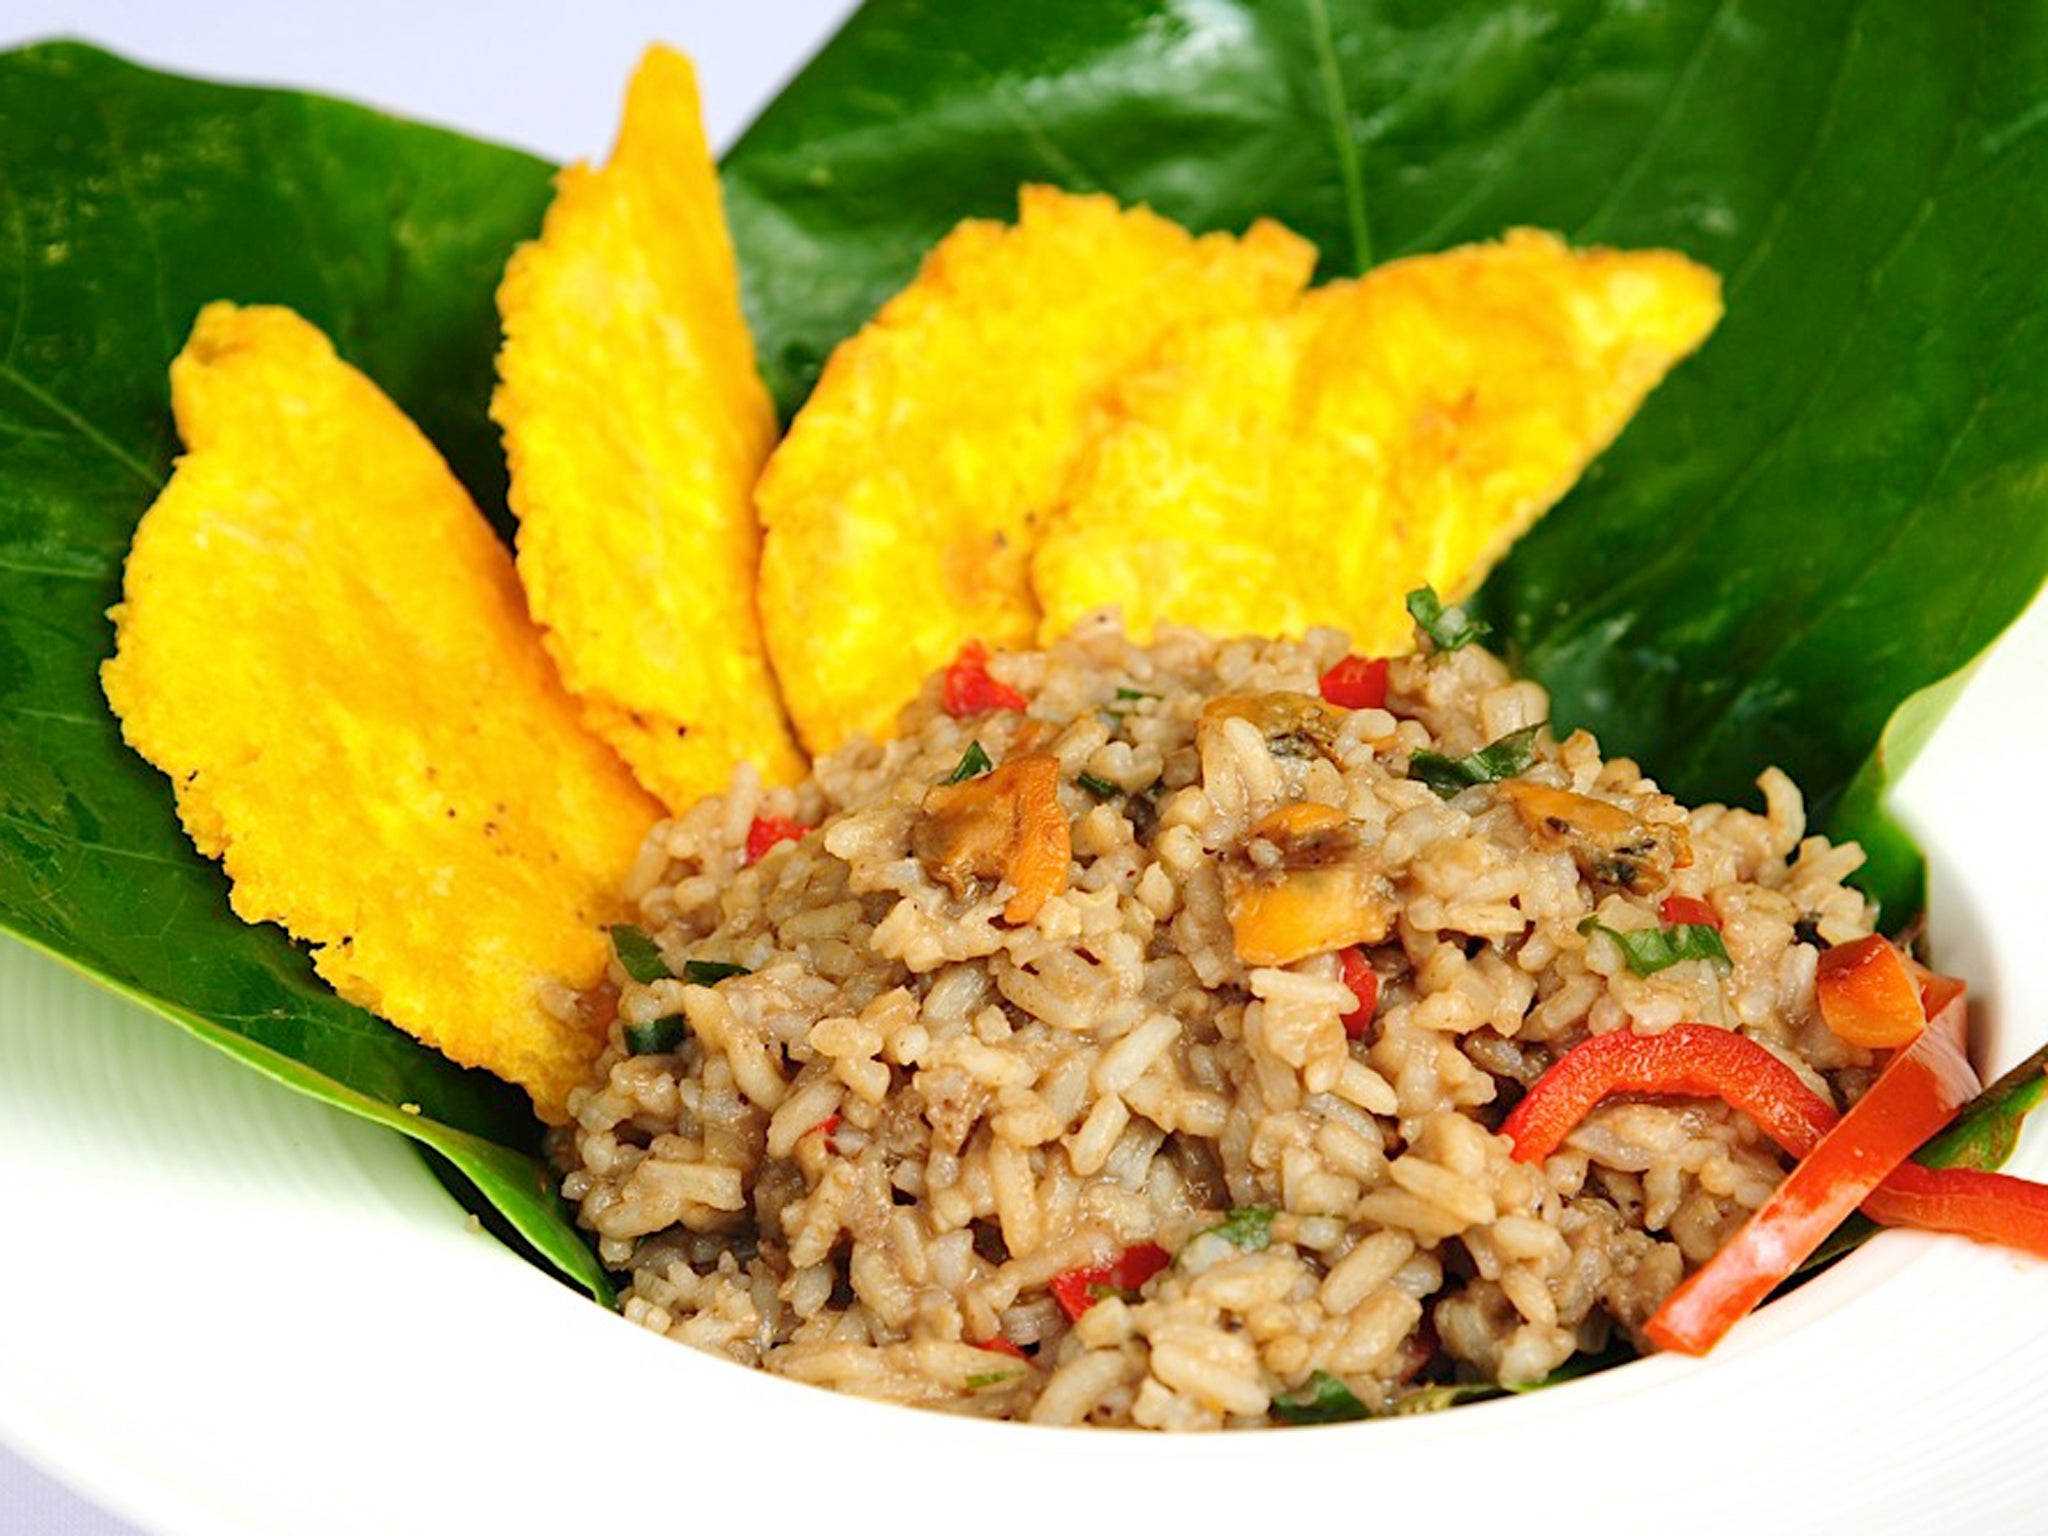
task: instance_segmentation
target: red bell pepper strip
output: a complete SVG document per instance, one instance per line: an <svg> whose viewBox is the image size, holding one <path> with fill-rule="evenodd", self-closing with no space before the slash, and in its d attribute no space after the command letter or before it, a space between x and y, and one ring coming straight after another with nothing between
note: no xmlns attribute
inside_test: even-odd
<svg viewBox="0 0 2048 1536"><path fill-rule="evenodd" d="M1710 904L1699 898L1675 894L1666 897L1660 905L1660 918L1664 924L1672 926L1707 926L1719 931L1723 926L1721 917Z"/></svg>
<svg viewBox="0 0 2048 1536"><path fill-rule="evenodd" d="M1745 1110L1793 1158L1807 1158L1842 1117L1776 1056L1743 1036L1698 1025L1681 1025L1659 1037L1638 1038L1623 1031L1589 1040L1567 1055L1534 1087L1501 1129L1515 1142L1516 1159L1535 1163L1550 1155L1579 1120L1610 1092L1661 1092L1712 1095ZM1953 1233L2048 1258L2048 1185L1974 1168L1935 1169L1904 1160L1863 1200L1862 1213L1883 1225ZM1926 996L1938 1016L1960 997L1960 982L1930 974L1924 980ZM1688 1057L1677 1071L1666 1071L1666 1056Z"/></svg>
<svg viewBox="0 0 2048 1536"><path fill-rule="evenodd" d="M785 841L797 841L814 829L786 817L770 815L756 817L750 824L745 843L745 864L752 865L764 857L772 848Z"/></svg>
<svg viewBox="0 0 2048 1536"><path fill-rule="evenodd" d="M1906 1045L1920 1033L1926 1018L1921 991L1899 951L1879 934L1830 948L1819 959L1816 977L1816 997L1822 1016L1830 1031L1847 1043L1869 1049L1885 1049Z"/></svg>
<svg viewBox="0 0 2048 1536"><path fill-rule="evenodd" d="M1350 946L1338 951L1341 978L1357 1000L1357 1007L1340 1018L1348 1038L1357 1039L1366 1034L1374 1018L1379 992L1379 977L1358 947Z"/></svg>
<svg viewBox="0 0 2048 1536"><path fill-rule="evenodd" d="M1957 993L1911 1045L1899 1049L1871 1088L1813 1147L1723 1248L1675 1290L1645 1325L1644 1334L1660 1348L1703 1355L1815 1249L1825 1237L1976 1093L1979 1083L1964 1054L1964 999Z"/></svg>
<svg viewBox="0 0 2048 1536"><path fill-rule="evenodd" d="M1539 1164L1607 1095L1634 1092L1720 1098L1745 1113L1781 1146L1813 1146L1834 1122L1835 1111L1785 1064L1763 1047L1733 1031L1696 1023L1681 1023L1653 1036L1638 1036L1626 1028L1589 1039L1555 1062L1502 1123L1501 1131L1513 1141L1515 1160Z"/></svg>
<svg viewBox="0 0 2048 1536"><path fill-rule="evenodd" d="M1550 1155L1582 1116L1610 1092L1708 1093L1745 1109L1789 1156L1804 1158L1841 1116L1767 1049L1727 1030L1708 1031L1716 1040L1692 1035L1704 1026L1682 1025L1676 1028L1704 1041L1685 1077L1658 1075L1655 1053L1636 1050L1625 1031L1587 1041L1563 1060L1606 1061L1601 1074L1576 1064L1570 1072L1546 1074L1501 1128L1514 1140L1516 1159L1535 1163ZM1863 1203L1863 1214L1884 1225L1948 1232L2048 1257L2048 1186L2003 1174L1968 1168L1933 1169L1911 1161L1901 1163ZM1933 978L1945 988L1936 995L1954 997L1949 978ZM1708 1089L1684 1086L1714 1077L1725 1072ZM1588 1092L1596 1075L1602 1079L1597 1092Z"/></svg>
<svg viewBox="0 0 2048 1536"><path fill-rule="evenodd" d="M1331 667L1319 680L1320 694L1329 703L1350 709L1381 708L1385 706L1388 684L1388 662L1385 658L1369 659L1349 654Z"/></svg>
<svg viewBox="0 0 2048 1536"><path fill-rule="evenodd" d="M1951 1233L2048 1258L2048 1186L2003 1174L1968 1168L1931 1169L1910 1160L1900 1164L1864 1202L1863 1213L1882 1224Z"/></svg>
<svg viewBox="0 0 2048 1536"><path fill-rule="evenodd" d="M1048 1287L1069 1320L1076 1320L1108 1292L1136 1292L1153 1276L1170 1265L1172 1255L1155 1243L1144 1243L1130 1247L1108 1264L1067 1271L1052 1278Z"/></svg>
<svg viewBox="0 0 2048 1536"><path fill-rule="evenodd" d="M988 671L988 656L985 646L978 640L966 642L945 672L942 691L942 706L948 715L958 718L998 710L1024 711L1030 702L1023 694L993 678Z"/></svg>
<svg viewBox="0 0 2048 1536"><path fill-rule="evenodd" d="M997 1335L989 1339L977 1342L974 1347L993 1353L1009 1356L1018 1360L1028 1362L1029 1358L1020 1346L1003 1336Z"/></svg>

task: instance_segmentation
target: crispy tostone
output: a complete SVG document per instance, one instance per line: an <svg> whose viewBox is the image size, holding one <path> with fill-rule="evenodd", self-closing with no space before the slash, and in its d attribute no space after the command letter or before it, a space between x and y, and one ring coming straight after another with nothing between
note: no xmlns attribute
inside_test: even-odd
<svg viewBox="0 0 2048 1536"><path fill-rule="evenodd" d="M757 499L765 531L760 604L771 656L801 737L814 753L831 749L856 731L883 738L924 677L976 638L995 648L1031 643L1039 616L1029 588L1029 563L1039 521L1102 419L1110 386L1178 326L1221 316L1275 312L1299 293L1314 263L1312 247L1265 221L1243 235L1194 237L1143 208L1121 209L1112 199L1025 187L1015 227L971 219L941 241L916 278L862 333L840 346L763 476Z"/></svg>
<svg viewBox="0 0 2048 1536"><path fill-rule="evenodd" d="M540 238L514 255L497 296L506 336L492 412L504 430L518 530L518 566L531 612L587 723L617 749L644 784L676 812L726 786L737 763L751 760L770 783L794 782L804 772L764 652L754 596L760 543L751 500L754 481L775 437L775 418L740 310L735 262L689 62L659 46L647 51L631 83L613 156L601 170L578 164L563 171Z"/></svg>
<svg viewBox="0 0 2048 1536"><path fill-rule="evenodd" d="M188 452L136 531L103 684L131 746L172 778L180 815L199 850L225 863L235 911L248 922L275 921L312 945L315 968L341 993L452 1057L521 1084L553 1121L603 1039L546 1011L541 990L552 978L582 988L602 978L608 950L599 924L621 915L614 890L659 809L579 721L527 617L511 558L429 442L371 382L339 360L320 332L287 310L211 305L171 369L173 407Z"/></svg>
<svg viewBox="0 0 2048 1536"><path fill-rule="evenodd" d="M1214 633L1294 634L1324 622L1347 628L1361 654L1390 654L1411 648L1403 595L1426 581L1451 598L1470 592L1509 545L1570 488L1588 461L1608 445L1667 371L1702 342L1722 313L1717 277L1674 252L1571 251L1551 235L1516 230L1501 241L1391 263L1356 280L1319 288L1282 316L1223 322L1175 337L1118 391L1118 417L1073 479L1071 499L1054 514L1034 558L1033 581L1050 641L1095 607L1118 603L1131 634L1148 638L1160 622L1198 625Z"/></svg>

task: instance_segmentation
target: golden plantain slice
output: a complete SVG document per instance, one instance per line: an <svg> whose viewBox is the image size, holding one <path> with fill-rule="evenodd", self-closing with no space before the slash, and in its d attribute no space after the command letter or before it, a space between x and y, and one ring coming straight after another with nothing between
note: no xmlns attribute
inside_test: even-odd
<svg viewBox="0 0 2048 1536"><path fill-rule="evenodd" d="M765 533L761 578L762 624L790 714L811 751L824 753L857 731L883 738L924 677L972 638L997 646L1029 644L1039 618L1027 575L1039 522L1101 419L1110 385L1176 327L1221 316L1275 312L1298 294L1313 267L1314 249L1278 226L1261 221L1239 239L1214 234L1199 239L1143 208L1122 209L1110 198L1025 187L1015 227L971 219L942 240L911 285L833 354L814 393L771 458L756 495Z"/></svg>
<svg viewBox="0 0 2048 1536"><path fill-rule="evenodd" d="M518 531L518 566L531 612L587 723L618 750L646 786L676 811L726 786L737 763L752 760L769 782L792 782L804 772L763 649L755 595L759 544L751 487L775 437L775 418L740 310L736 267L689 62L659 46L647 51L630 85L621 129L609 163L563 170L540 237L513 256L497 296L505 332L493 413L504 431Z"/></svg>
<svg viewBox="0 0 2048 1536"><path fill-rule="evenodd" d="M1049 641L1097 606L1120 604L1130 633L1145 638L1163 621L1224 633L1297 634L1318 623L1345 626L1362 654L1409 649L1404 594L1427 581L1451 599L1472 590L1507 547L1570 488L1588 461L1608 445L1667 371L1702 342L1722 314L1718 278L1675 252L1572 251L1548 234L1516 230L1501 241L1400 261L1310 293L1285 315L1225 322L1181 333L1118 389L1118 417L1077 472L1034 557L1032 576Z"/></svg>
<svg viewBox="0 0 2048 1536"><path fill-rule="evenodd" d="M432 446L371 382L339 360L321 332L287 310L214 304L203 311L171 371L173 407L188 452L135 533L103 686L132 747L172 778L180 815L199 850L225 863L235 911L248 922L276 921L312 945L315 967L339 992L455 1059L522 1084L552 1121L602 1041L602 1030L562 1021L541 1004L551 981L590 987L604 975L608 943L598 925L619 915L615 888L658 810L605 745L585 732L528 619L511 559Z"/></svg>

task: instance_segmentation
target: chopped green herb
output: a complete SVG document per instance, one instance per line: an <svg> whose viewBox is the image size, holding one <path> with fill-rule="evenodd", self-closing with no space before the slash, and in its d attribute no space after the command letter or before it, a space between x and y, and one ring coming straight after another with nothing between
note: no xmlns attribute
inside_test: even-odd
<svg viewBox="0 0 2048 1536"><path fill-rule="evenodd" d="M946 784L957 784L987 772L993 767L991 760L978 740L972 740L951 774L944 780Z"/></svg>
<svg viewBox="0 0 2048 1536"><path fill-rule="evenodd" d="M1108 800L1116 797L1122 793L1118 786L1104 779L1088 773L1083 773L1077 776L1076 782L1080 787L1099 800Z"/></svg>
<svg viewBox="0 0 2048 1536"><path fill-rule="evenodd" d="M1119 729L1137 701L1160 698L1158 694L1121 685L1116 690L1115 701L1097 709L1098 717L1113 731Z"/></svg>
<svg viewBox="0 0 2048 1536"><path fill-rule="evenodd" d="M608 929L620 965L634 981L643 985L672 976L653 939L645 930L633 924L615 924Z"/></svg>
<svg viewBox="0 0 2048 1536"><path fill-rule="evenodd" d="M1430 640L1434 649L1439 652L1455 651L1487 634L1491 628L1485 622L1469 618L1461 607L1445 607L1431 586L1425 585L1408 593L1405 600L1407 611Z"/></svg>
<svg viewBox="0 0 2048 1536"><path fill-rule="evenodd" d="M731 977L751 975L750 967L732 963L693 960L685 963L683 979L694 985L709 987Z"/></svg>
<svg viewBox="0 0 2048 1536"><path fill-rule="evenodd" d="M1020 1371L1008 1370L975 1374L966 1378L965 1385L968 1390L979 1390L1013 1379L1022 1374Z"/></svg>
<svg viewBox="0 0 2048 1536"><path fill-rule="evenodd" d="M1371 1416L1363 1402L1338 1378L1327 1371L1314 1371L1301 1390L1291 1396L1275 1398L1271 1404L1271 1413L1285 1424L1303 1425L1349 1422Z"/></svg>
<svg viewBox="0 0 2048 1536"><path fill-rule="evenodd" d="M1446 800L1468 787L1501 780L1522 772L1533 758L1535 740L1542 727L1541 723L1508 734L1465 757L1453 759L1434 752L1418 751L1411 756L1408 776L1424 783Z"/></svg>
<svg viewBox="0 0 2048 1536"><path fill-rule="evenodd" d="M1720 934L1710 925L1688 924L1625 931L1617 930L1590 916L1577 925L1581 934L1605 933L1619 948L1631 973L1646 977L1685 960L1705 959L1727 968L1732 964Z"/></svg>
<svg viewBox="0 0 2048 1536"><path fill-rule="evenodd" d="M1260 1206L1233 1208L1224 1221L1205 1230L1223 1237L1245 1252L1258 1252L1270 1247L1271 1229L1276 1213L1275 1208Z"/></svg>
<svg viewBox="0 0 2048 1536"><path fill-rule="evenodd" d="M635 1056L670 1053L678 1049L688 1034L687 1026L682 1018L668 1017L645 1023L627 1025L624 1036L628 1051Z"/></svg>

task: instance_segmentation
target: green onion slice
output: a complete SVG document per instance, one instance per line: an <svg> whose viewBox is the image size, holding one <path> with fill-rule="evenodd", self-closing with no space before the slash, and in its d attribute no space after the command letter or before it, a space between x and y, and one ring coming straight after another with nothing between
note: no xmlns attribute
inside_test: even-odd
<svg viewBox="0 0 2048 1536"><path fill-rule="evenodd" d="M960 783L989 771L993 764L978 739L972 741L951 773L943 782L949 785Z"/></svg>
<svg viewBox="0 0 2048 1536"><path fill-rule="evenodd" d="M750 968L736 963L692 960L685 963L683 979L694 985L710 987L725 979L752 974Z"/></svg>
<svg viewBox="0 0 2048 1536"><path fill-rule="evenodd" d="M680 1048L689 1031L684 1020L677 1017L668 1017L645 1023L628 1025L624 1033L625 1043L630 1054L634 1056L671 1053Z"/></svg>
<svg viewBox="0 0 2048 1536"><path fill-rule="evenodd" d="M1524 771L1533 759L1536 737L1543 727L1541 723L1507 734L1470 755L1455 759L1423 750L1411 755L1408 777L1424 782L1443 799L1450 799L1464 789L1478 784L1496 782Z"/></svg>
<svg viewBox="0 0 2048 1536"><path fill-rule="evenodd" d="M615 924L608 931L621 966L635 982L645 985L672 975L652 937L644 929L632 924Z"/></svg>

